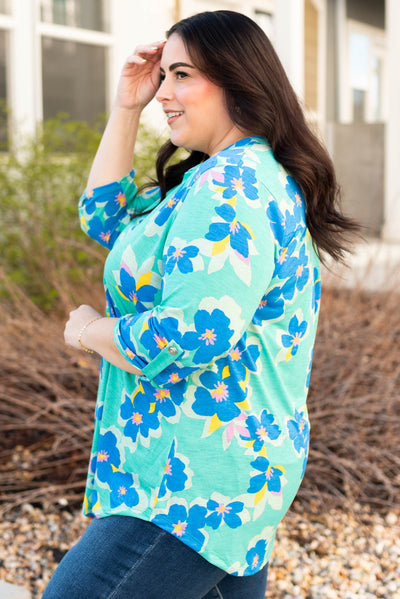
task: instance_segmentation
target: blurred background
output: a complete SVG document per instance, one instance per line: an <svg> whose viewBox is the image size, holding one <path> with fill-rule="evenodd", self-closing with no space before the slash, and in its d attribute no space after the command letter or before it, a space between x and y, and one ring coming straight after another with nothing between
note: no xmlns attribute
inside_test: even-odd
<svg viewBox="0 0 400 599"><path fill-rule="evenodd" d="M0 0L0 97L9 113L1 133L2 149L6 151L22 135L34 135L38 123L64 112L72 119L93 123L98 114L107 112L112 101L121 66L126 57L138 43L161 39L174 21L202 10L231 9L245 13L257 21L271 39L305 108L309 121L318 128L332 155L344 190L346 211L367 226L368 235L390 241L400 241L400 185L396 170L400 162L400 72L397 62L400 56L400 6L397 0L192 0L148 0L142 4L135 0ZM158 128L162 122L160 109L151 105L148 120Z"/></svg>
<svg viewBox="0 0 400 599"><path fill-rule="evenodd" d="M138 44L163 39L166 30L177 20L204 10L229 9L243 12L259 23L274 44L312 127L324 141L334 161L343 193L344 211L365 226L346 269L323 270L321 312L309 393L311 436L309 463L298 498L280 528L266 597L305 599L400 598L400 320L398 316L400 271L400 0L0 0L0 599L16 596L2 591L2 580L27 587L26 597L39 598L57 562L88 524L79 514L91 441L99 365L97 358L64 346L63 330L68 311L84 302L104 311L102 274L105 252L80 232L76 204L82 191L112 103L122 63ZM146 108L134 162L140 186L153 173L154 156L169 132L160 106L154 101Z"/></svg>

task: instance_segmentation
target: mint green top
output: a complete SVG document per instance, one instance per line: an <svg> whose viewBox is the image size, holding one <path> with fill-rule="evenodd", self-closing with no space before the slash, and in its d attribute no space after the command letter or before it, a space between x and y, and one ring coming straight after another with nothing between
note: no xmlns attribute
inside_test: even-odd
<svg viewBox="0 0 400 599"><path fill-rule="evenodd" d="M277 526L295 497L303 475L308 454L309 428L306 401L320 300L319 265L305 221L304 202L298 185L275 160L267 142L261 137L247 137L188 171L179 185L170 191L161 203L159 188L138 195L132 175L83 195L80 201L81 224L87 234L110 249L105 266L106 315L117 318L114 330L115 343L126 360L145 374L137 377L102 360L92 451L83 512L100 518L116 514L146 519L171 533L215 565L234 575L250 575L260 570L269 559Z"/></svg>

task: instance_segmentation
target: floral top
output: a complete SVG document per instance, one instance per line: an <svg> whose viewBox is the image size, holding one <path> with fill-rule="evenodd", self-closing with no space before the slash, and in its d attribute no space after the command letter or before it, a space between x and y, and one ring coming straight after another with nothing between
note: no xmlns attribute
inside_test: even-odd
<svg viewBox="0 0 400 599"><path fill-rule="evenodd" d="M309 423L306 402L320 299L319 265L305 221L304 203L298 186L276 161L266 140L249 136L186 172L181 184L171 190L160 204L158 187L138 196L132 173L121 180L83 194L80 203L81 225L88 235L111 250L105 263L106 316L115 317L114 340L125 359L145 374L138 377L102 361L92 450L83 513L100 517L117 514L149 520L181 540L213 564L234 575L250 575L260 570L269 559L277 526L294 499L305 470L309 441Z"/></svg>

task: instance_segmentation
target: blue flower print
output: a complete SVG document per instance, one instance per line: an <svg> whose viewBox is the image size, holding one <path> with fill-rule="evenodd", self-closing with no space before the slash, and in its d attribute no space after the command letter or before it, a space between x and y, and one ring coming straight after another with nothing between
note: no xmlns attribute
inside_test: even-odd
<svg viewBox="0 0 400 599"><path fill-rule="evenodd" d="M230 199L239 194L251 200L255 200L259 197L257 188L256 186L257 182L255 174L255 169L245 166L241 167L232 165L227 165L224 170L224 177L223 181L219 181L215 180L214 182L221 187L225 187L223 194L222 193L224 199Z"/></svg>
<svg viewBox="0 0 400 599"><path fill-rule="evenodd" d="M257 371L257 367L256 363L260 355L259 347L255 344L246 345L247 334L245 333L234 348L228 353L230 373L240 381L246 380L248 371L255 372Z"/></svg>
<svg viewBox="0 0 400 599"><path fill-rule="evenodd" d="M184 542L196 551L200 550L204 544L205 538L204 534L199 530L204 528L207 509L201 506L194 505L188 511L184 505L174 504L169 509L168 515L158 514L152 521L161 528L169 532L176 537Z"/></svg>
<svg viewBox="0 0 400 599"><path fill-rule="evenodd" d="M287 423L287 427L289 434L290 439L292 440L295 451L300 455L303 450L307 455L310 437L310 426L309 421L307 417L305 417L304 412L299 412L296 408L294 416L294 419L289 420Z"/></svg>
<svg viewBox="0 0 400 599"><path fill-rule="evenodd" d="M109 317L114 317L119 318L123 315L122 314L115 304L110 294L108 289L107 288L105 292L106 300L106 316Z"/></svg>
<svg viewBox="0 0 400 599"><path fill-rule="evenodd" d="M304 336L308 327L306 320L299 323L296 313L291 319L289 323L288 334L282 335L282 343L285 348L288 348L286 355L286 361L288 361L291 357L295 356L297 352L302 339Z"/></svg>
<svg viewBox="0 0 400 599"><path fill-rule="evenodd" d="M110 508L117 508L123 504L131 508L135 506L139 503L139 497L137 492L133 485L133 476L129 473L115 472L109 481L111 491L110 498Z"/></svg>
<svg viewBox="0 0 400 599"><path fill-rule="evenodd" d="M289 244L299 227L306 228L303 224L299 222L297 214L291 214L289 210L286 210L284 214L281 211L276 200L272 200L268 203L267 214L273 234L276 240L282 248L286 248Z"/></svg>
<svg viewBox="0 0 400 599"><path fill-rule="evenodd" d="M153 305L154 297L157 291L157 288L151 285L146 284L147 279L149 278L147 274L141 276L138 281L136 281L128 266L123 263L120 269L120 285L117 285L116 288L122 298L134 304L136 308L137 312L145 312L148 308L145 304Z"/></svg>
<svg viewBox="0 0 400 599"><path fill-rule="evenodd" d="M276 287L265 295L260 302L258 307L253 317L252 321L254 325L262 326L263 321L275 319L283 315L284 311L284 301L281 295L281 287Z"/></svg>
<svg viewBox="0 0 400 599"><path fill-rule="evenodd" d="M175 455L175 441L174 439L167 461L164 471L164 476L161 483L158 495L159 500L163 498L167 492L167 490L174 492L183 491L188 477L185 471L185 463Z"/></svg>
<svg viewBox="0 0 400 599"><path fill-rule="evenodd" d="M312 309L315 315L316 314L317 314L319 310L321 298L321 281L318 270L315 266L313 272L314 281L312 301Z"/></svg>
<svg viewBox="0 0 400 599"><path fill-rule="evenodd" d="M121 457L117 445L117 440L114 434L110 430L104 434L99 436L97 453L94 456L91 465L92 472L96 472L97 478L102 482L107 482L113 471L113 468L118 468L120 465Z"/></svg>
<svg viewBox="0 0 400 599"><path fill-rule="evenodd" d="M188 350L196 350L193 360L194 363L210 364L214 359L229 349L229 340L233 334L233 330L229 328L230 322L229 318L219 309L214 309L211 314L205 310L201 310L197 311L194 317L194 324L197 331L189 331L182 336L181 343L181 347Z"/></svg>
<svg viewBox="0 0 400 599"><path fill-rule="evenodd" d="M308 283L310 271L308 265L308 257L305 251L305 247L304 245L300 248L299 257L289 257L287 262L283 267L279 269L279 277L285 274L289 277L283 286L281 291L284 299L292 300L295 290L302 291L306 284Z"/></svg>
<svg viewBox="0 0 400 599"><path fill-rule="evenodd" d="M304 245L302 245L299 254L298 259L298 263L296 269L296 288L300 291L302 291L309 279L308 256L306 254L306 249Z"/></svg>
<svg viewBox="0 0 400 599"><path fill-rule="evenodd" d="M284 279L291 279L285 290L286 292L284 296L290 295L289 288L294 290L296 270L298 266L298 260L293 254L297 246L297 239L293 237L285 246L281 246L278 251L278 256L275 265L273 276L283 280Z"/></svg>
<svg viewBox="0 0 400 599"><path fill-rule="evenodd" d="M175 340L178 344L181 338L181 334L178 330L178 320L174 318L170 317L158 320L156 317L151 317L147 320L146 329L141 335L140 340L143 345L149 352L150 358L154 359L167 344L171 340Z"/></svg>
<svg viewBox="0 0 400 599"><path fill-rule="evenodd" d="M259 419L254 415L247 416L246 425L248 431L248 435L241 435L242 440L253 441L253 450L258 453L268 441L275 441L281 434L281 429L275 422L273 414L269 413L267 409L264 409L261 413Z"/></svg>
<svg viewBox="0 0 400 599"><path fill-rule="evenodd" d="M305 205L302 192L299 186L293 177L289 176L287 178L287 183L285 189L288 195L293 201L293 209L295 217L299 221L305 218Z"/></svg>
<svg viewBox="0 0 400 599"><path fill-rule="evenodd" d="M247 552L246 559L248 566L244 572L244 576L254 574L262 568L265 557L266 552L267 544L265 540L259 540L254 547Z"/></svg>
<svg viewBox="0 0 400 599"><path fill-rule="evenodd" d="M108 248L111 244L113 235L119 223L118 219L114 216L107 219L103 222L99 217L94 216L89 220L89 225L87 230L87 234L93 239L99 242L103 246Z"/></svg>
<svg viewBox="0 0 400 599"><path fill-rule="evenodd" d="M179 202L185 194L187 190L185 186L181 186L181 188L177 189L175 193L161 206L157 215L154 222L159 226L162 227L167 221Z"/></svg>
<svg viewBox="0 0 400 599"><path fill-rule="evenodd" d="M184 396L183 394L186 387L184 380L168 389L162 389L156 388L148 382L143 380L141 383L143 390L147 398L149 398L150 402L155 404L155 409L164 416L168 418L176 415L176 411L175 405L179 405L183 402Z"/></svg>
<svg viewBox="0 0 400 599"><path fill-rule="evenodd" d="M232 249L245 259L249 258L249 250L248 241L254 237L250 231L249 227L238 221L236 217L236 213L233 207L228 204L224 204L214 209L225 222L212 223L209 227L209 231L205 236L205 238L216 243L223 242L223 250L229 243Z"/></svg>
<svg viewBox="0 0 400 599"><path fill-rule="evenodd" d="M127 421L124 428L124 434L129 437L135 442L139 434L143 437L148 438L150 430L156 430L159 426L157 411L153 410L149 398L143 394L143 388L139 386L139 390L134 395L133 400L127 393L124 402L121 406L120 413L122 419Z"/></svg>
<svg viewBox="0 0 400 599"><path fill-rule="evenodd" d="M207 504L207 509L212 513L208 515L206 519L206 524L215 530L220 526L222 522L225 522L228 527L233 528L239 527L242 523L240 516L238 514L242 512L244 507L244 503L239 501L234 501L226 504L210 499Z"/></svg>
<svg viewBox="0 0 400 599"><path fill-rule="evenodd" d="M239 402L245 400L245 395L241 396L238 394L234 379L229 374L225 374L224 370L218 369L218 372L208 370L199 376L200 383L204 386L199 386L195 392L195 401L192 407L193 411L198 415L211 417L215 414L221 422L228 422L232 420L240 414L240 410L234 401Z"/></svg>
<svg viewBox="0 0 400 599"><path fill-rule="evenodd" d="M176 266L182 274L193 272L193 266L192 259L198 255L200 249L195 246L190 245L180 249L172 245L168 249L165 258L164 256L165 267L165 271L167 274L171 274Z"/></svg>
<svg viewBox="0 0 400 599"><path fill-rule="evenodd" d="M271 466L267 458L258 456L251 464L255 469L262 473L261 474L257 474L250 479L250 485L248 489L248 493L258 493L266 485L269 492L276 494L280 494L282 486L281 482L281 478L284 473L283 469L281 467Z"/></svg>
<svg viewBox="0 0 400 599"><path fill-rule="evenodd" d="M112 200L107 203L105 209L105 213L108 216L113 216L118 214L122 208L126 207L127 202L125 194L121 191L119 191Z"/></svg>

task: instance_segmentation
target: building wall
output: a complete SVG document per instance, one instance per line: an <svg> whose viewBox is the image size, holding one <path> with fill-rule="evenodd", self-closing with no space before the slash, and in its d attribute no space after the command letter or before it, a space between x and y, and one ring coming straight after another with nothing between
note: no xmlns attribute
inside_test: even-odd
<svg viewBox="0 0 400 599"><path fill-rule="evenodd" d="M375 237L380 235L383 223L384 173L384 141L385 129L384 125L379 123L375 124L358 123L346 124L335 123L331 125L334 151L333 156L339 183L342 189L343 205L345 213L358 220L365 227L364 234L368 236Z"/></svg>

